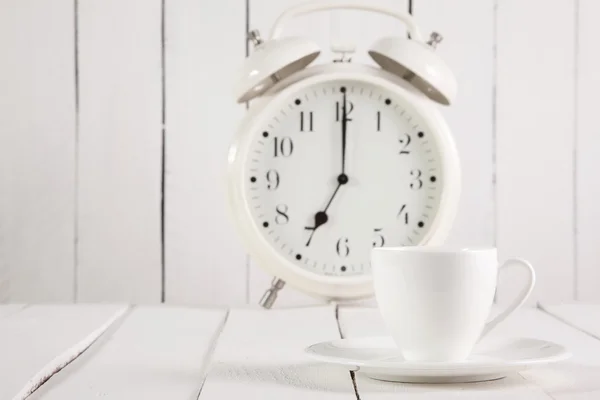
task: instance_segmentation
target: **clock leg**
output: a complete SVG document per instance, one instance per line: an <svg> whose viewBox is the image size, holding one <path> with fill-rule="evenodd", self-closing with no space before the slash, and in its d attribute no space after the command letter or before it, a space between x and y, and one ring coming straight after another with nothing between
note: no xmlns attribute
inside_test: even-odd
<svg viewBox="0 0 600 400"><path fill-rule="evenodd" d="M276 277L274 277L271 283L271 287L266 291L260 300L259 303L263 308L270 309L273 305L278 295L278 291L282 289L286 282Z"/></svg>

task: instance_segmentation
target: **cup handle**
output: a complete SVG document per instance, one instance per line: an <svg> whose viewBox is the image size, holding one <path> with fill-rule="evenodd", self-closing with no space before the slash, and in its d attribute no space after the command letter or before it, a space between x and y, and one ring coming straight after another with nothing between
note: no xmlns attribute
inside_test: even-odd
<svg viewBox="0 0 600 400"><path fill-rule="evenodd" d="M523 288L518 295L508 307L485 325L480 337L480 339L489 333L496 325L502 321L523 304L529 296L533 289L535 284L535 272L531 264L525 260L518 258L507 259L498 269L499 270L512 265L521 267L527 270L528 274L527 284Z"/></svg>

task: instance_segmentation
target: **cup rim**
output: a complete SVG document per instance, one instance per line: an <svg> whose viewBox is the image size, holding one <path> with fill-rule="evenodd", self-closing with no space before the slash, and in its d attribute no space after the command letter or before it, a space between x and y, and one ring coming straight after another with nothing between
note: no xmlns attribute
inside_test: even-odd
<svg viewBox="0 0 600 400"><path fill-rule="evenodd" d="M429 245L417 245L415 246L399 246L377 247L372 249L372 252L379 253L387 253L391 252L396 253L423 253L446 254L484 253L485 252L497 251L497 248L493 246L480 246L466 247L442 245L437 246Z"/></svg>

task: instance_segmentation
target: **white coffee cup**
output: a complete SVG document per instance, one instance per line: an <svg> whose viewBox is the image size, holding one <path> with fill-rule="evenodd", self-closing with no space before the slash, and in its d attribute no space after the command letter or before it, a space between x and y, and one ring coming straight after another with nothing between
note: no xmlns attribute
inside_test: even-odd
<svg viewBox="0 0 600 400"><path fill-rule="evenodd" d="M535 271L527 261L517 258L509 259L499 266L496 248L463 249L448 247L418 246L373 248L371 260L375 297L385 324L404 358L409 361L436 362L452 362L466 359L477 342L501 321L523 304L533 289L535 282ZM517 265L528 272L524 287L515 300L503 311L488 322L496 289L498 269Z"/></svg>

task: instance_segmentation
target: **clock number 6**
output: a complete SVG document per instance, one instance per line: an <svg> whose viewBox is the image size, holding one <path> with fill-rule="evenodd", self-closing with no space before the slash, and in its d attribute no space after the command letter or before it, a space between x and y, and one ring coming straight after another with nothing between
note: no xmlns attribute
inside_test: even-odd
<svg viewBox="0 0 600 400"><path fill-rule="evenodd" d="M414 179L410 184L410 188L414 190L416 190L421 189L423 185L423 181L421 179L422 172L421 171L417 169L413 169L410 173L414 178Z"/></svg>
<svg viewBox="0 0 600 400"><path fill-rule="evenodd" d="M344 237L342 237L337 241L336 246L336 251L339 257L346 257L350 254L350 249L348 245L348 238Z"/></svg>

